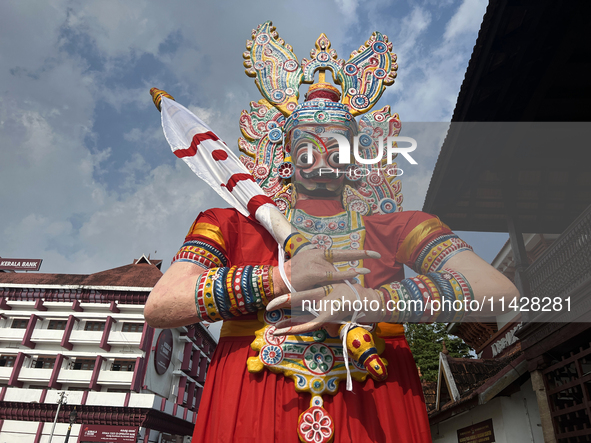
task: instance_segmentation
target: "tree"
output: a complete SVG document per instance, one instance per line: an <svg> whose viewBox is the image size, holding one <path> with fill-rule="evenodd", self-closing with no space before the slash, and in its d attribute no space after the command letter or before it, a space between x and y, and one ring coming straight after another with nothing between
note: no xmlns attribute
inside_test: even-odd
<svg viewBox="0 0 591 443"><path fill-rule="evenodd" d="M462 358L471 358L470 352L471 348L460 338L450 335L447 331L447 325L444 323L434 323L432 324L407 324L405 327L405 334L415 361L420 370L422 380L429 381L436 381L438 376L439 354L443 348L443 340L451 357Z"/></svg>

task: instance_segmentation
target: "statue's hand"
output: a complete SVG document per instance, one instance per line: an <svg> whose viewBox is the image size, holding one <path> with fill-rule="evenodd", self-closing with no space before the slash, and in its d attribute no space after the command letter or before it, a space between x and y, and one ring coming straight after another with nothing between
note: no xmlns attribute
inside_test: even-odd
<svg viewBox="0 0 591 443"><path fill-rule="evenodd" d="M350 287L342 282L337 284L281 296L276 298L268 304L267 310L271 311L283 308L291 309L292 318L278 323L274 335L285 335L298 334L313 331L323 327L332 335L338 335L338 330L340 323L350 319L355 311L355 306L367 315L358 321L365 322L367 318L370 322L382 313L383 308L381 299L374 289L364 288L357 284L353 285L359 295L360 304L356 295ZM307 311L307 307L313 307L319 315L315 317Z"/></svg>
<svg viewBox="0 0 591 443"><path fill-rule="evenodd" d="M295 290L302 291L322 285L351 279L360 274L366 274L370 272L368 268L354 268L352 267L348 270L339 272L335 270L333 263L347 262L370 258L377 259L381 258L380 254L374 251L356 250L332 250L310 249L301 252L291 259L286 262L284 266L285 274ZM273 272L274 296L276 297L290 292L283 280L281 276L278 267Z"/></svg>

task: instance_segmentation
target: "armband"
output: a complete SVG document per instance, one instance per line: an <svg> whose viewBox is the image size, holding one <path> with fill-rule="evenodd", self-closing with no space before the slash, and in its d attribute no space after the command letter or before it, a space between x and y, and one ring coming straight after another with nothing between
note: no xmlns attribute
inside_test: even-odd
<svg viewBox="0 0 591 443"><path fill-rule="evenodd" d="M460 322L469 309L470 302L473 298L473 292L466 278L459 272L447 269L425 274L384 285L377 289L380 291L385 314L382 321L393 323L416 322Z"/></svg>
<svg viewBox="0 0 591 443"><path fill-rule="evenodd" d="M256 312L264 307L273 297L273 282L272 277L273 267L265 265L261 266L253 266L249 265L241 267L220 267L209 269L200 275L197 281L195 291L195 301L198 315L201 321L213 322L226 319L231 319L238 316Z"/></svg>
<svg viewBox="0 0 591 443"><path fill-rule="evenodd" d="M464 241L454 234L449 234L438 237L427 244L418 256L414 264L413 269L419 274L427 274L431 272L435 272L441 270L445 265L447 261L457 253L468 250L472 251L472 247Z"/></svg>

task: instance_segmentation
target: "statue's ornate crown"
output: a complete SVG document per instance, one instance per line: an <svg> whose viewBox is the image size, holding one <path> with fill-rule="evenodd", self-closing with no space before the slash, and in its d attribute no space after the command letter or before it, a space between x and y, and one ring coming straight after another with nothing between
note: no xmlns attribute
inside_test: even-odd
<svg viewBox="0 0 591 443"><path fill-rule="evenodd" d="M243 56L247 75L255 78L255 83L264 98L257 103L252 102L250 111L243 111L240 118L240 127L244 137L239 139L239 149L246 154L241 159L263 189L284 211L291 206L293 191L290 179L294 171L288 146L284 146L284 133L301 122L296 118L288 118L297 110L296 115L301 111L303 116L313 115L317 123L322 124L322 113L348 118L355 125L355 116L363 115L358 125L360 134L360 155L366 158L375 158L377 154L377 138L399 135L400 125L398 114L391 114L389 106L368 113L378 101L386 87L393 84L398 67L391 43L385 35L376 32L357 50L352 52L347 62L338 58L336 51L325 34L321 34L310 54L310 60L304 58L300 64L292 51L292 47L281 39L269 20L252 31L252 40L248 40ZM392 172L397 164L387 165L385 159L373 167L370 173L347 185L344 197L346 206L351 200L362 201L366 213L385 213L401 210L402 196L400 182ZM299 89L302 83L311 84L304 103L298 105ZM341 87L342 91L325 81L325 70L330 70L335 84ZM315 71L319 71L319 81L314 83ZM309 110L316 109L320 114L310 114Z"/></svg>

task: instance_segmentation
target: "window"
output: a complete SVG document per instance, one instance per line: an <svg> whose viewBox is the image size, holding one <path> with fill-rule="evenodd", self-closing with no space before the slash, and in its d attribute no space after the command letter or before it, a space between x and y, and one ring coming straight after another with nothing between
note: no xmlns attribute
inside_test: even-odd
<svg viewBox="0 0 591 443"><path fill-rule="evenodd" d="M48 386L46 385L30 385L29 384L28 389L39 389L43 390L44 389L48 389Z"/></svg>
<svg viewBox="0 0 591 443"><path fill-rule="evenodd" d="M16 356L12 355L0 355L0 367L13 367L15 362Z"/></svg>
<svg viewBox="0 0 591 443"><path fill-rule="evenodd" d="M122 328L122 332L142 332L143 330L144 324L142 323L124 323Z"/></svg>
<svg viewBox="0 0 591 443"><path fill-rule="evenodd" d="M29 319L14 319L12 323L11 328L18 329L26 329Z"/></svg>
<svg viewBox="0 0 591 443"><path fill-rule="evenodd" d="M50 320L48 327L48 329L55 330L65 330L67 321L65 320Z"/></svg>
<svg viewBox="0 0 591 443"><path fill-rule="evenodd" d="M85 331L104 331L105 326L106 322L94 321L87 321L85 324Z"/></svg>
<svg viewBox="0 0 591 443"><path fill-rule="evenodd" d="M112 371L128 371L130 372L134 371L135 367L135 363L136 361L132 359L116 359L113 364L111 368Z"/></svg>
<svg viewBox="0 0 591 443"><path fill-rule="evenodd" d="M33 361L32 367L36 368L51 369L54 367L56 359L55 357L39 357L38 359Z"/></svg>
<svg viewBox="0 0 591 443"><path fill-rule="evenodd" d="M95 365L95 360L93 359L79 359L77 358L73 363L73 368L71 369L78 370L93 370Z"/></svg>

